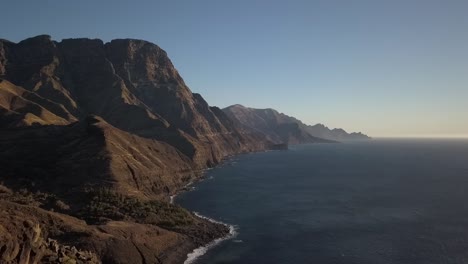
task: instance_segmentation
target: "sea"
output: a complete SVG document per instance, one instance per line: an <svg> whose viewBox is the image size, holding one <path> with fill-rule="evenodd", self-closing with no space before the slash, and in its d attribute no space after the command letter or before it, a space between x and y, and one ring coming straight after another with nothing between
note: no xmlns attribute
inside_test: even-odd
<svg viewBox="0 0 468 264"><path fill-rule="evenodd" d="M176 203L198 214L231 225L232 233L227 239L214 241L208 247L196 249L185 263L222 264L276 263L359 264L468 264L468 139L376 139L367 141L289 146L290 150L243 154L227 160L219 166L206 172L205 179L195 184L193 190L178 195L175 199Z"/></svg>

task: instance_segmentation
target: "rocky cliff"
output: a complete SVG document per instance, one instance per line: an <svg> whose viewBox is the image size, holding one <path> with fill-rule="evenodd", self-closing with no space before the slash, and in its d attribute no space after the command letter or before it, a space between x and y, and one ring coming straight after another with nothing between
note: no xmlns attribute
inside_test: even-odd
<svg viewBox="0 0 468 264"><path fill-rule="evenodd" d="M349 133L344 130L340 128L337 128L331 129L322 124L318 124L314 125L305 125L305 128L307 132L318 137L319 137L327 139L339 141L360 140L367 140L371 139L370 137L360 132L353 132Z"/></svg>
<svg viewBox="0 0 468 264"><path fill-rule="evenodd" d="M304 125L299 120L279 112L273 109L258 109L246 107L239 105L234 105L223 109L223 110L230 118L234 120L246 129L258 131L266 135L272 141L276 143L298 144L307 143L331 142L328 140L313 136L304 129Z"/></svg>
<svg viewBox="0 0 468 264"><path fill-rule="evenodd" d="M371 139L362 133L348 133L342 129L330 129L324 125L318 124L313 126L304 124L303 122L291 116L279 112L273 109L258 109L247 107L238 104L224 108L223 111L232 119L245 128L259 131L267 135L269 139L275 142L282 142L292 144L338 141L353 140L360 140Z"/></svg>
<svg viewBox="0 0 468 264"><path fill-rule="evenodd" d="M0 260L18 261L26 259L15 253L16 248L30 247L30 240L18 239L32 232L29 227L38 225L50 239L56 239L60 245L80 247L80 250L88 250L99 259L112 263L165 263L180 262L188 251L226 232L225 228L199 219L180 208L166 204L164 200L188 182L198 177L202 169L216 165L226 156L244 152L264 150L275 145L262 134L241 127L218 108L209 106L201 96L190 91L164 51L156 45L143 40L121 39L106 43L97 39L67 39L57 43L45 34L16 43L0 39L0 161L2 186L10 193L0 205L2 214L0 228L9 229L10 239L0 238L0 250L5 244L13 247L9 254L0 253ZM28 219L26 227L12 225L13 219ZM30 197L19 207L16 197ZM110 195L110 200L101 198L103 190ZM52 254L38 249L39 254ZM44 196L49 197L38 202Z"/></svg>
<svg viewBox="0 0 468 264"><path fill-rule="evenodd" d="M100 135L100 154L107 152L105 156L107 181L117 185L128 185L128 179L134 178L131 192L141 192L147 196L171 193L195 171L217 164L223 157L237 153L266 149L270 143L266 140L259 140L258 136L242 132L223 115L209 106L201 96L190 91L172 64L166 53L156 45L142 40L121 39L105 43L96 39L67 39L60 42L52 41L50 37L42 35L16 43L0 40L0 128L6 133L34 133L41 130L41 126L54 126L62 134L53 136L58 140L70 134L76 135L79 126ZM103 177L102 171L95 172L91 169L89 178ZM37 135L26 135L19 140L29 137L29 141L40 140ZM166 175L171 175L170 179L164 179ZM83 140L90 139L85 134ZM67 161L56 160L61 164ZM78 142L71 140L70 145ZM64 155L58 155L59 160Z"/></svg>

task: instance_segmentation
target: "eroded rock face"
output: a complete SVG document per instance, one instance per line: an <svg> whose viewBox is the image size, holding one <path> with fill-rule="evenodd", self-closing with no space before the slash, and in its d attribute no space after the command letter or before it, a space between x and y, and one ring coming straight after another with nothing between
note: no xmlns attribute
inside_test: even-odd
<svg viewBox="0 0 468 264"><path fill-rule="evenodd" d="M54 163L59 164L59 173L66 173L70 169L77 170L72 161L76 156L89 161L102 169L87 171L88 177L73 174L74 182L82 179L107 177L107 181L124 190L129 190L136 195L140 193L159 196L172 192L185 181L193 178L200 169L217 164L223 157L242 152L261 150L270 147L271 143L257 133L242 131L225 115L216 114L201 96L190 91L164 51L156 45L143 40L121 39L105 43L97 39L67 39L57 43L45 34L16 43L0 40L0 128L26 129L13 139L21 142L28 141L30 151L42 152L41 148L35 148L41 140L50 141L46 132L39 132L40 126L53 125L62 131L60 135L54 134L56 141L64 142L64 138L76 138L67 145L72 147L65 149L62 143L57 143L62 153L55 153ZM85 124L88 116L97 116L101 125L93 126L103 135L102 141L93 148L98 155L74 154L75 149L79 152L80 142L90 143L86 133L80 132L77 124ZM10 161L13 156L4 151L5 159ZM5 134L13 135L19 133L3 130ZM39 127L33 131L27 127ZM45 135L42 139L38 134Z"/></svg>

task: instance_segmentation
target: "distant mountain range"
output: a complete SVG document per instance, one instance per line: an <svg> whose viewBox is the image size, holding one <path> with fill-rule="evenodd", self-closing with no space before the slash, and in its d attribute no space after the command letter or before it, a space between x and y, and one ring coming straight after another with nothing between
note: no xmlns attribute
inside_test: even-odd
<svg viewBox="0 0 468 264"><path fill-rule="evenodd" d="M315 136L327 139L339 141L358 140L367 140L371 139L370 137L360 132L353 132L349 133L344 130L340 128L329 129L329 128L322 124L317 124L315 125L305 125L305 127L306 131Z"/></svg>
<svg viewBox="0 0 468 264"><path fill-rule="evenodd" d="M353 140L366 140L371 138L361 133L348 133L342 129L331 129L321 124L312 125L307 125L295 118L279 112L271 108L265 109L258 109L246 107L240 104L236 104L222 109L229 117L239 123L245 128L253 129L267 135L270 140L274 142L284 142L290 144L325 142Z"/></svg>

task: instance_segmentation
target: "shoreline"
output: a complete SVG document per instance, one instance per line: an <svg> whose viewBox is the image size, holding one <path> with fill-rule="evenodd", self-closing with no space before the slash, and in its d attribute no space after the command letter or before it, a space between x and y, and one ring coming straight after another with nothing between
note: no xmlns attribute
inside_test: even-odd
<svg viewBox="0 0 468 264"><path fill-rule="evenodd" d="M216 220L212 218L202 215L199 212L188 210L197 217L204 220L208 221L212 223L222 225L228 228L230 230L223 236L219 237L212 240L206 244L198 247L194 249L186 254L186 258L183 264L194 264L198 259L204 255L211 249L217 246L224 241L232 239L236 237L238 233L236 226ZM212 167L206 168L199 171L200 172L199 176L191 180L182 187L169 196L169 203L174 204L177 196L182 193L195 190L195 187L192 187L192 185L200 182L209 178L206 177L207 172L215 168L221 167L228 163L234 159L239 156L244 155L255 153L261 153L277 151L290 151L289 147L286 149L267 149L260 151L256 151L240 153L232 155L229 155L222 159L219 163ZM318 144L316 143L310 143L313 144Z"/></svg>
<svg viewBox="0 0 468 264"><path fill-rule="evenodd" d="M208 221L212 223L222 225L228 228L230 230L225 235L214 239L208 243L204 245L198 247L194 249L186 254L186 259L182 264L191 264L195 263L197 259L207 253L209 249L211 249L218 245L222 242L236 237L238 234L236 227L233 225L225 223L203 215L195 211L188 210L192 213L197 217L204 220ZM282 149L264 149L266 150L240 153L232 155L227 156L214 166L200 170L200 176L195 178L191 180L186 184L171 195L169 197L169 203L174 204L176 197L180 194L184 192L191 191L195 189L195 187L191 187L191 185L195 184L207 179L205 176L207 172L217 167L221 167L228 162L235 158L239 156L244 155L255 153L259 153L275 151L285 151Z"/></svg>
<svg viewBox="0 0 468 264"><path fill-rule="evenodd" d="M215 247L221 243L222 242L227 240L232 239L237 236L238 233L235 226L225 223L216 220L202 215L197 212L194 211L193 214L200 218L208 221L212 223L223 225L229 228L229 231L225 236L217 238L213 240L207 244L194 249L191 253L187 253L187 257L185 261L184 260L184 264L191 264L195 263L198 259L200 257L204 255L211 249Z"/></svg>
<svg viewBox="0 0 468 264"><path fill-rule="evenodd" d="M204 220L208 221L212 223L222 225L228 228L229 230L225 235L214 239L208 243L204 245L198 247L194 249L186 254L186 258L183 264L192 264L196 262L198 258L204 255L211 249L217 246L222 242L236 237L238 233L236 227L233 225L225 223L203 215L195 211L189 211L197 217ZM228 156L219 163L213 167L207 168L202 170L200 176L196 178L191 180L173 194L169 196L169 203L174 204L176 197L180 194L184 192L191 191L196 188L190 186L194 184L202 181L207 179L205 176L207 172L217 167L221 166L232 159L239 155L248 154L253 152L249 152L247 153L241 153L237 155L232 155ZM265 152L270 150L266 150Z"/></svg>

